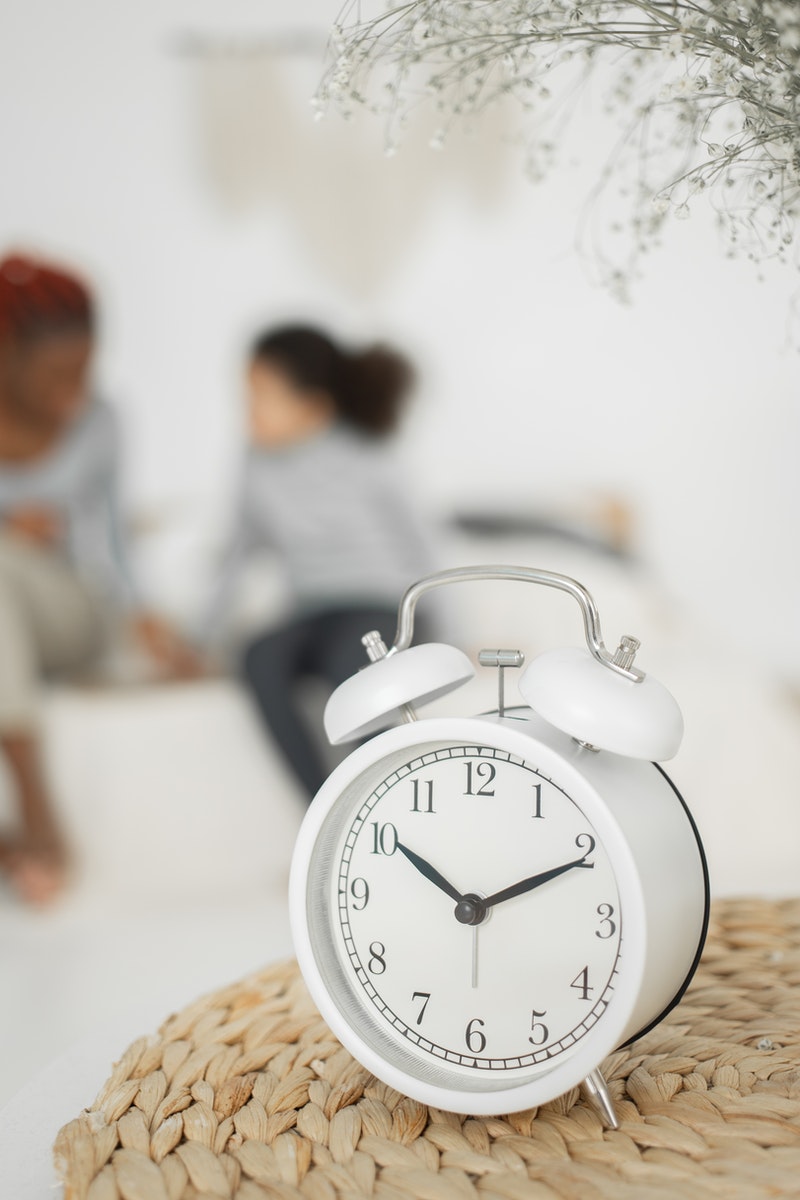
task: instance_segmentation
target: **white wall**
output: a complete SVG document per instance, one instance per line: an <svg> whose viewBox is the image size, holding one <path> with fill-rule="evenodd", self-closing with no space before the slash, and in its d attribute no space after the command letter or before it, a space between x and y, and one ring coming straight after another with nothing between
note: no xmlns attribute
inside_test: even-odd
<svg viewBox="0 0 800 1200"><path fill-rule="evenodd" d="M380 156L378 125L313 124L304 100L318 72L313 56L188 54L178 50L178 35L190 31L258 42L271 32L302 28L322 35L339 1L145 0L110 5L99 0L0 0L0 144L3 148L0 246L21 242L84 266L99 284L106 317L99 380L126 415L131 451L129 490L137 508L155 508L173 523L151 560L154 588L169 603L189 584L228 483L237 438L238 356L244 338L261 321L295 313L318 316L353 334L388 333L416 353L427 381L408 429L406 451L414 459L413 484L444 508L488 503L541 504L612 489L635 503L642 552L671 593L750 657L787 679L800 677L800 637L794 624L798 586L798 356L785 348L785 323L795 275L771 269L759 284L750 265L726 260L702 211L671 229L626 309L592 286L572 247L576 217L598 160L594 122L543 187L531 188L500 140L510 129L502 113L485 132L439 156L418 145L388 161Z"/></svg>

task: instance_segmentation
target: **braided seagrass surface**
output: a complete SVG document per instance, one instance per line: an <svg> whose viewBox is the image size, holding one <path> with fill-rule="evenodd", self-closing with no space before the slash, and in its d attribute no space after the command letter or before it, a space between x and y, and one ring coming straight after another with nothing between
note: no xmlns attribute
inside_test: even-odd
<svg viewBox="0 0 800 1200"><path fill-rule="evenodd" d="M294 962L281 964L193 1003L166 1021L157 1036L141 1038L126 1051L92 1106L59 1131L54 1157L66 1200L405 1200L665 1200L757 1200L779 1196L800 1197L800 901L741 899L716 904L707 945L695 982L677 1009L652 1033L611 1056L604 1065L621 1123L619 1131L607 1131L576 1090L537 1109L501 1117L463 1117L423 1106L396 1093L363 1070L334 1039L308 998Z"/></svg>

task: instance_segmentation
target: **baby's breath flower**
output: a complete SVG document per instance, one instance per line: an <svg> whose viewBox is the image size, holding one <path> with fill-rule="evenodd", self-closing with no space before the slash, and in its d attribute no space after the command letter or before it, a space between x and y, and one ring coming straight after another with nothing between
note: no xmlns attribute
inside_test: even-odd
<svg viewBox="0 0 800 1200"><path fill-rule="evenodd" d="M605 85L605 109L619 115L628 139L601 180L599 195L613 195L613 225L626 220L632 248L626 268L607 261L605 278L616 294L625 291L637 257L654 242L669 210L680 219L690 215L686 198L715 188L720 225L732 251L759 260L774 254L783 256L800 209L800 4L795 0L569 0L414 0L384 8L384 0L349 0L331 35L332 61L316 97L317 118L332 104L346 113L359 104L384 114L387 124L386 153L395 153L408 113L422 103L431 103L438 118L430 146L441 148L445 129L510 95L532 116L524 166L531 177L541 179L553 163L552 129L560 132L566 90L551 85L562 71L573 89L578 73L585 81L603 62L613 65ZM372 3L375 16L362 16Z"/></svg>
<svg viewBox="0 0 800 1200"><path fill-rule="evenodd" d="M673 82L670 89L670 94L672 98L680 99L693 95L697 89L693 80L688 76L684 75Z"/></svg>

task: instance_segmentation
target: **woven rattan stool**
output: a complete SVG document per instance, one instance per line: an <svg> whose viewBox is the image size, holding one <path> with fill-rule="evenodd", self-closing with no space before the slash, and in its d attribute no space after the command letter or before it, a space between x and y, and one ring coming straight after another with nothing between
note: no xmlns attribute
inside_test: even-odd
<svg viewBox="0 0 800 1200"><path fill-rule="evenodd" d="M309 1001L294 962L281 964L199 1000L165 1022L157 1036L141 1038L126 1051L92 1106L60 1131L54 1154L66 1200L347 1200L371 1196L381 1200L665 1200L676 1197L754 1200L777 1196L800 1197L800 900L776 902L743 898L716 903L704 959L689 993L666 1021L644 1038L609 1058L604 1065L622 1126L609 1132L575 1090L546 1106L505 1117L460 1117L412 1102L373 1079L337 1043Z"/></svg>

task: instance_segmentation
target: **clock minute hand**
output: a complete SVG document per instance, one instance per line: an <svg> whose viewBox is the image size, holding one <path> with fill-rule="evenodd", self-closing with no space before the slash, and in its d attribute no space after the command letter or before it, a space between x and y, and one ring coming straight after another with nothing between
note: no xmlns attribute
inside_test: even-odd
<svg viewBox="0 0 800 1200"><path fill-rule="evenodd" d="M463 899L462 894L427 861L398 841L397 848L419 872L433 883L442 891L457 903Z"/></svg>
<svg viewBox="0 0 800 1200"><path fill-rule="evenodd" d="M526 893L559 876L574 868L583 866L591 868L595 864L586 864L585 855L581 858L537 874L508 887L485 898L482 902L485 909L489 908Z"/></svg>

